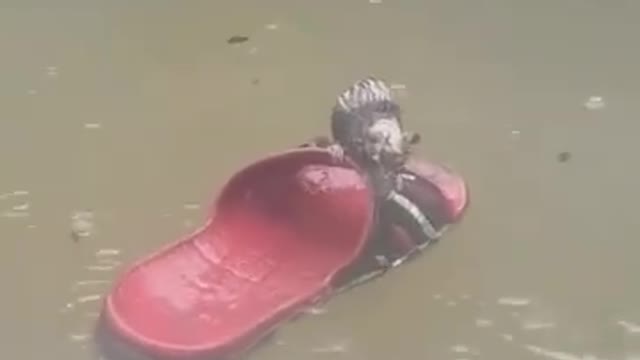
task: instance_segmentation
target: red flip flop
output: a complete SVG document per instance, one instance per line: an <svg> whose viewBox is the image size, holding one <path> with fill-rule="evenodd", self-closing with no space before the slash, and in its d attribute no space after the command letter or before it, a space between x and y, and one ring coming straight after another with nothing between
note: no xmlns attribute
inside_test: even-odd
<svg viewBox="0 0 640 360"><path fill-rule="evenodd" d="M241 170L226 184L216 202L214 211L205 226L190 236L157 252L135 264L119 278L106 300L102 318L113 332L150 355L166 358L188 358L204 356L225 356L247 348L269 332L276 325L300 312L308 305L331 292L334 278L357 259L369 235L374 207L372 194L353 164L335 165L327 151L307 148L289 151L265 158Z"/></svg>
<svg viewBox="0 0 640 360"><path fill-rule="evenodd" d="M335 164L329 152L321 148L305 147L273 155L249 165L235 174L223 188L205 225L193 234L156 252L136 263L119 277L105 301L100 326L108 335L110 344L125 344L126 351L164 359L215 359L231 357L248 349L285 321L297 315L316 302L348 287L348 279L357 280L359 266L369 260L366 250L375 229L373 195L364 178L353 163ZM411 252L425 244L418 238L431 236L429 225L441 233L447 225L459 221L467 203L467 189L461 177L439 165L414 159L409 162L405 171L407 186L387 206L393 211L386 225L395 243L405 240L405 252ZM364 266L365 272L374 270Z"/></svg>

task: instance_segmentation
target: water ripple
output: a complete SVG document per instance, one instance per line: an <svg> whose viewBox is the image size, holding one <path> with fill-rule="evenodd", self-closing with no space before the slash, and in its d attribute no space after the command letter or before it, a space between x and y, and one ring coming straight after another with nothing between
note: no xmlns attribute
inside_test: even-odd
<svg viewBox="0 0 640 360"><path fill-rule="evenodd" d="M503 297L498 299L498 304L501 305L519 307L526 306L530 304L531 300L526 298L510 297Z"/></svg>
<svg viewBox="0 0 640 360"><path fill-rule="evenodd" d="M558 351L547 349L532 345L524 345L525 349L535 354L555 360L597 360L597 357L591 354L577 355L565 352Z"/></svg>
<svg viewBox="0 0 640 360"><path fill-rule="evenodd" d="M312 352L317 353L344 353L348 351L348 342L346 341L342 341L324 346L314 347L311 350Z"/></svg>
<svg viewBox="0 0 640 360"><path fill-rule="evenodd" d="M624 328L627 333L636 334L640 334L640 324L635 323L623 320L621 320L617 322L617 324Z"/></svg>

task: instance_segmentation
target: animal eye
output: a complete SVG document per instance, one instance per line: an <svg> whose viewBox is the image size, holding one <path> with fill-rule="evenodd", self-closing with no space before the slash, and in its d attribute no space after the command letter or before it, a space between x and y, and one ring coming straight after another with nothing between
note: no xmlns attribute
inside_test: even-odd
<svg viewBox="0 0 640 360"><path fill-rule="evenodd" d="M366 132L366 137L370 140L377 140L380 136L380 134L372 129L368 129Z"/></svg>

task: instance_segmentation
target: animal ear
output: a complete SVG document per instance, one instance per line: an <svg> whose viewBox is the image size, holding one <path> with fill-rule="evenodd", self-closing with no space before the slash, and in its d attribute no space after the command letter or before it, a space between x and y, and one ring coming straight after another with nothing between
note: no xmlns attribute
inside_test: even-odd
<svg viewBox="0 0 640 360"><path fill-rule="evenodd" d="M412 132L410 133L405 133L405 138L406 138L408 143L412 145L415 145L421 142L421 135L417 133Z"/></svg>

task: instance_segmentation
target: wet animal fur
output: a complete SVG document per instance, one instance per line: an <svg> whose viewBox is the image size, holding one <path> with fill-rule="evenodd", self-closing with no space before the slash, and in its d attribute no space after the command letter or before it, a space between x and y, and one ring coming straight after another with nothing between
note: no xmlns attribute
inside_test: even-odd
<svg viewBox="0 0 640 360"><path fill-rule="evenodd" d="M398 157L407 150L407 143L402 129L401 108L393 101L390 88L384 82L373 77L368 77L355 83L339 95L331 115L331 131L333 139L344 149L345 153L359 163L376 163L382 161L382 154L391 155ZM376 129L375 125L382 121L386 121L389 125L383 134Z"/></svg>
<svg viewBox="0 0 640 360"><path fill-rule="evenodd" d="M409 155L411 145L420 141L419 135L410 133L404 131L400 107L393 99L390 89L385 82L373 77L368 77L355 83L339 95L331 115L331 130L333 141L343 149L345 154L355 161L368 172L381 193L387 193L394 187L393 182L394 173L403 166Z"/></svg>

